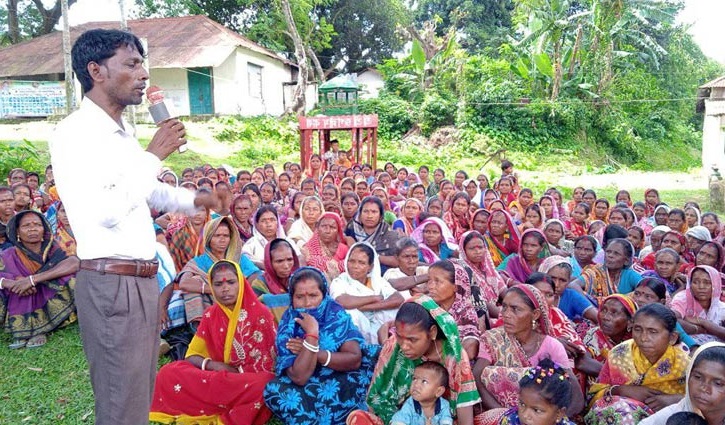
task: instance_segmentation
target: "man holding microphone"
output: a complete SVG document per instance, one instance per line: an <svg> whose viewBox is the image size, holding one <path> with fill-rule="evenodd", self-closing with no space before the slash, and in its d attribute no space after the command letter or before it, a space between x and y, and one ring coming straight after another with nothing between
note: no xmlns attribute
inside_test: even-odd
<svg viewBox="0 0 725 425"><path fill-rule="evenodd" d="M175 118L159 123L159 129L145 151L140 147L129 124L121 118L126 106L141 104L149 74L143 65L144 49L138 38L129 32L97 29L85 32L76 41L72 50L73 69L82 86L84 97L78 110L59 123L50 141L51 160L58 192L63 202L77 241L77 254L81 261L76 280L76 302L85 355L88 360L95 401L96 424L147 424L159 346L157 264L155 260L155 236L149 206L160 210L193 213L196 207L211 207L216 202L212 194L196 194L158 182L156 177L162 161L186 142L184 125Z"/></svg>

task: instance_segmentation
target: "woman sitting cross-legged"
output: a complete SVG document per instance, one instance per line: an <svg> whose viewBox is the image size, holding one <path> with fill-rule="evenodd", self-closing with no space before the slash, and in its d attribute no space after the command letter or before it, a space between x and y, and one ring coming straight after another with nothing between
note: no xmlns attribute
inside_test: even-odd
<svg viewBox="0 0 725 425"><path fill-rule="evenodd" d="M537 366L541 360L547 357L570 370L574 363L568 359L564 346L556 339L550 317L547 303L540 291L531 285L520 284L508 289L503 298L502 309L500 317L503 326L484 332L478 358L474 367L474 374L483 402L483 407L488 410L483 415L481 424L497 424L507 409L517 405L519 391L518 382L528 368ZM574 389L574 398L568 410L572 417L580 412L584 404L581 388L569 372L570 380Z"/></svg>
<svg viewBox="0 0 725 425"><path fill-rule="evenodd" d="M353 245L348 252L346 263L346 272L336 278L330 285L330 296L347 310L352 317L353 322L362 333L366 341L373 344L378 344L378 332L381 326L393 320L398 308L403 302L403 296L398 292L381 276L378 255L370 245L364 242L360 242Z"/></svg>
<svg viewBox="0 0 725 425"><path fill-rule="evenodd" d="M374 372L373 381L369 389L367 398L368 410L355 410L347 420L347 425L381 425L389 423L393 415L401 406L409 396L414 368L424 361L432 361L442 364L449 372L449 388L443 396L450 402L451 412L459 425L470 425L474 424L473 407L481 402L475 386L468 358L460 343L457 325L451 315L438 306L429 296L420 295L401 305L395 319L395 332L384 344Z"/></svg>
<svg viewBox="0 0 725 425"><path fill-rule="evenodd" d="M38 347L46 343L47 334L57 328L75 320L75 307L73 294L74 274L78 269L79 263L77 257L68 257L58 244L54 241L50 226L41 213L30 210L24 210L12 217L7 225L8 240L14 245L0 253L0 323L12 337L11 349Z"/></svg>
<svg viewBox="0 0 725 425"><path fill-rule="evenodd" d="M634 317L632 329L633 338L618 345L611 350L595 384L589 389L593 404L584 421L589 425L621 423L637 423L642 419L663 408L680 401L685 391L685 371L690 361L687 353L678 342L678 335L675 330L677 320L673 312L661 304L650 304L639 309Z"/></svg>
<svg viewBox="0 0 725 425"><path fill-rule="evenodd" d="M319 424L323 425L344 423L347 416L352 410L364 407L366 394L379 347L367 345L346 311L328 295L326 278L319 270L309 267L303 267L290 276L289 287L291 298L291 306L282 317L276 341L278 355L276 367L277 377L267 385L264 395L267 406L287 425Z"/></svg>
<svg viewBox="0 0 725 425"><path fill-rule="evenodd" d="M179 287L184 293L183 297L187 323L194 325L200 320L203 312L212 304L211 285L208 279L208 273L211 267L216 261L224 259L237 263L241 268L244 277L250 281L252 286L264 285L257 282L261 277L262 273L247 257L240 252L241 248L240 238L231 218L225 216L214 219L207 223L204 228L201 248L203 252L188 262L178 275Z"/></svg>
<svg viewBox="0 0 725 425"><path fill-rule="evenodd" d="M210 268L209 277L215 304L206 311L186 354L186 359L162 366L157 376L151 407L150 420L163 423L175 423L253 425L263 425L272 415L263 402L264 386L274 377L273 371L275 358L275 327L272 313L258 300L249 284L244 278L237 263L221 259Z"/></svg>

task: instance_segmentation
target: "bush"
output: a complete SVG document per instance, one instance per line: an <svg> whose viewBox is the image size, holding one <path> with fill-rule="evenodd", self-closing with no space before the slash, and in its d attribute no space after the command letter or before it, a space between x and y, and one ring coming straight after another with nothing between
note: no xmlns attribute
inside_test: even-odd
<svg viewBox="0 0 725 425"><path fill-rule="evenodd" d="M395 140L399 139L409 131L418 120L411 104L397 97L388 94L384 94L378 98L372 99L360 100L358 105L361 114L378 114L379 118L379 127L378 134L383 139Z"/></svg>
<svg viewBox="0 0 725 425"><path fill-rule="evenodd" d="M421 106L420 121L420 125L423 135L428 136L436 129L443 126L452 125L454 121L456 109L456 105L454 101L446 99L441 96L437 92L433 92L427 93Z"/></svg>
<svg viewBox="0 0 725 425"><path fill-rule="evenodd" d="M27 171L34 171L43 176L44 169L45 165L41 164L40 158L34 145L27 140L20 142L0 143L0 176L7 177L10 171L15 168L21 168Z"/></svg>
<svg viewBox="0 0 725 425"><path fill-rule="evenodd" d="M233 116L218 118L219 123L225 127L215 136L217 140L235 143L241 142L249 152L270 152L269 145L279 144L282 148L280 153L289 154L299 150L298 143L299 139L298 124L296 119L286 116L278 118L271 116L244 117ZM258 156L264 158L266 154L262 153Z"/></svg>

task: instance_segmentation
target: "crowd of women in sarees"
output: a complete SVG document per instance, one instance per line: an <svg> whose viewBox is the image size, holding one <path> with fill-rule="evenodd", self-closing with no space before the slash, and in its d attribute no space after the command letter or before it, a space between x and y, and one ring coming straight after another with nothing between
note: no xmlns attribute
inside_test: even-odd
<svg viewBox="0 0 725 425"><path fill-rule="evenodd" d="M504 165L500 177L457 170L450 181L443 170L397 168L389 162L380 171L363 164L329 164L314 154L308 170L289 163L278 173L271 164L235 174L208 166L158 174L165 184L218 193L218 207L188 216L153 211L159 249L162 335L172 346L173 362L160 369L154 393L151 420L164 423L264 424L273 416L288 424L387 424L409 396L415 367L426 360L441 363L450 375L445 397L457 424L497 424L521 403L519 382L545 359L552 360L568 379L573 394L565 413L573 422L589 424L636 423L677 407L700 414L711 425L721 416L701 410L713 397L693 396L687 382L705 378L690 358L697 347L711 347L715 354L725 337L725 302L721 301L725 261L724 232L716 214L702 210L696 202L669 206L653 188L634 195L622 190L608 200L591 189L533 191ZM73 274L77 268L73 235L60 200L10 193L13 211L0 211L7 237L0 259L0 317L14 348L43 346L50 332L73 321ZM709 356L703 361L725 363L719 356Z"/></svg>

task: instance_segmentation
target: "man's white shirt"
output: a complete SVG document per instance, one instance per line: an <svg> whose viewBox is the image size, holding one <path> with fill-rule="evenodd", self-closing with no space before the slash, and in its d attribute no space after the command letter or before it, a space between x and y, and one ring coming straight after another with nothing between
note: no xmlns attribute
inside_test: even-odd
<svg viewBox="0 0 725 425"><path fill-rule="evenodd" d="M161 162L155 155L144 150L129 130L133 128L124 120L122 128L102 109L86 96L81 103L80 108L58 124L49 143L52 164L57 190L64 206L77 243L77 256L82 259L91 259L108 257L142 259L151 260L156 254L155 235L149 206L162 211L178 211L193 215L195 194L186 189L174 188L157 180L157 175L161 167Z"/></svg>

